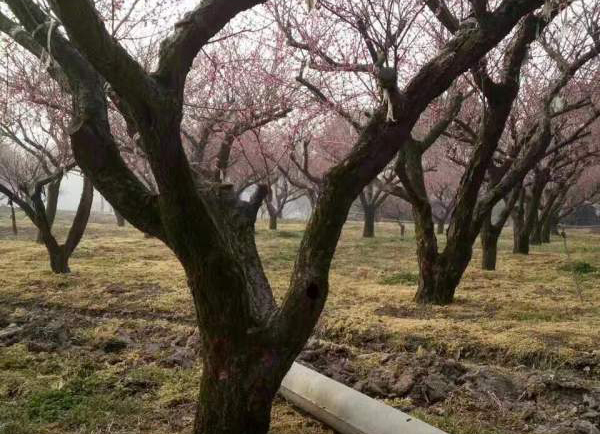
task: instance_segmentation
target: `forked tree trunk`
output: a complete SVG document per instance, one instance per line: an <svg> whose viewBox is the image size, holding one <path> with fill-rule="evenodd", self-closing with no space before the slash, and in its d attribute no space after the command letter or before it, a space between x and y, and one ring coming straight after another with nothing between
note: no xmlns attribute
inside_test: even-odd
<svg viewBox="0 0 600 434"><path fill-rule="evenodd" d="M446 259L445 255L442 254L438 260L432 264L429 264L425 267L421 267L419 281L419 285L415 297L415 301L420 304L424 304L447 305L453 302L456 289L467 266L456 261L450 264Z"/></svg>
<svg viewBox="0 0 600 434"><path fill-rule="evenodd" d="M371 207L364 207L364 212L363 236L363 238L371 238L375 237L375 232L376 210Z"/></svg>
<svg viewBox="0 0 600 434"><path fill-rule="evenodd" d="M52 233L51 229L44 214L44 208L40 198L36 207L38 210L37 225L50 258L50 265L53 272L59 274L70 273L69 260L73 252L78 245L86 229L93 201L93 187L91 181L84 177L84 183L79 205L74 219L64 244L60 245Z"/></svg>
<svg viewBox="0 0 600 434"><path fill-rule="evenodd" d="M459 243L450 239L443 253L438 253L437 240L434 230L434 225L429 204L425 204L419 211L413 205L413 211L415 223L415 234L417 241L417 254L419 269L419 282L415 300L418 304L429 304L446 305L452 303L456 289L467 267L472 255L472 244L467 241Z"/></svg>
<svg viewBox="0 0 600 434"><path fill-rule="evenodd" d="M47 244L46 245L47 250L49 254L50 260L51 269L54 273L59 274L65 274L70 273L69 262L70 256L67 252L64 246L59 245L55 242L51 247Z"/></svg>
<svg viewBox="0 0 600 434"><path fill-rule="evenodd" d="M11 216L12 232L14 236L18 236L18 229L16 220L16 216L14 206L14 205L11 199L8 203L11 210Z"/></svg>
<svg viewBox="0 0 600 434"><path fill-rule="evenodd" d="M125 220L123 216L116 210L114 210L114 212L118 228L119 227L124 227L125 225Z"/></svg>
<svg viewBox="0 0 600 434"><path fill-rule="evenodd" d="M57 180L49 184L47 188L46 215L50 229L51 231L56 217L58 200L59 198L61 182L62 182L62 177ZM37 243L42 244L44 243L42 235L40 231L38 231L37 238Z"/></svg>
<svg viewBox="0 0 600 434"><path fill-rule="evenodd" d="M285 375L306 341L286 335L284 344L279 337L279 331L265 326L276 308L272 293L264 289L270 285L264 273L254 239L254 223L247 226L239 225L240 218L230 219L228 211L218 215L223 234L232 250L215 249L213 254L188 257L182 261L192 294L200 328L203 334L203 369L193 434L267 434L269 430L272 402ZM251 309L243 309L243 299L251 294L255 298ZM223 307L219 313L205 309L207 303L215 303ZM308 291L307 297L321 297L325 295Z"/></svg>

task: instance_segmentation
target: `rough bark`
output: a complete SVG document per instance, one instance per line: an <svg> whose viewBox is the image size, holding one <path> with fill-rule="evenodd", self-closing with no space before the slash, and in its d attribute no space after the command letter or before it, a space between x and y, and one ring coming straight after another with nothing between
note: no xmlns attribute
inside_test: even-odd
<svg viewBox="0 0 600 434"><path fill-rule="evenodd" d="M241 335L236 339L226 338L207 346L203 358L203 370L199 398L193 430L193 434L267 434L269 430L272 401L285 374L290 367L286 364L280 365L275 361L289 359L290 355L264 342L257 341L250 343Z"/></svg>
<svg viewBox="0 0 600 434"><path fill-rule="evenodd" d="M423 152L431 145L448 126L449 122L440 122L441 133L435 126L425 139L401 150L396 170L415 212L420 273L420 281L416 299L419 303L447 304L453 301L454 293L472 257L473 245L486 217L492 212L494 206L520 182L530 169L524 162L511 172L506 168L505 176L484 195L479 194L485 181L519 90L521 68L530 46L544 25L532 16L525 20L506 51L504 66L499 82L494 81L484 68L473 70L474 77L486 99L485 114L473 142L473 152L459 186L451 219L448 226L446 247L440 254L437 250L430 203L425 189L421 157ZM541 139L549 136L540 134Z"/></svg>

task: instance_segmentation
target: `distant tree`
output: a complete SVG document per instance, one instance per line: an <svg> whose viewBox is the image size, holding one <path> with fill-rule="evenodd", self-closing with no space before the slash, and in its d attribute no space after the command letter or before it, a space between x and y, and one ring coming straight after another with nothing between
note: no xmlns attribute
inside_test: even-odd
<svg viewBox="0 0 600 434"><path fill-rule="evenodd" d="M466 119L462 121L459 115L464 97L459 94L449 101L447 110L421 139L413 138L401 149L395 171L402 183L402 190L398 194L411 202L414 211L420 273L419 285L415 299L420 303L448 304L453 301L456 289L472 257L473 245L485 222L491 215L496 204L516 188L545 155L574 142L600 115L593 105L590 115L564 140L553 140L552 125L557 113L565 114L582 106L578 103L555 111L553 103L579 70L598 55L600 46L581 23L575 30L585 35L582 45L569 52L571 59L551 59L558 63L556 77L537 101L541 111L534 123L523 130L517 151L507 164L495 168L495 161L506 126L521 89L522 74L532 45L560 11L562 4L549 14L530 15L526 18L503 51L503 59L493 66L491 60L482 61L478 67L472 69L473 82L481 101L468 100L482 111L475 119L476 125L469 125L468 119L474 119L467 106ZM450 135L469 144L471 148L462 178L457 191L455 204L447 235L447 242L443 250L439 251L434 229L434 222L431 202L426 189L423 162L423 154L432 147L451 125L456 131ZM452 33L460 28L457 21L447 9L446 14L439 17ZM486 246L495 257L495 246L486 238ZM496 170L493 180L490 176L490 170ZM487 192L482 191L489 180Z"/></svg>
<svg viewBox="0 0 600 434"><path fill-rule="evenodd" d="M85 231L90 212L93 199L93 187L90 181L84 178L84 188L78 209L65 242L60 244L53 233L42 197L44 187L62 178L64 174L74 167L75 163L70 163L63 167L53 167L54 171L48 176L50 161L38 154L39 160L31 159L17 147L11 147L5 142L0 142L0 192L9 198L11 205L16 203L37 228L41 234L43 242L48 252L52 271L56 273L70 273L69 259L79 243ZM17 228L13 218L13 231Z"/></svg>
<svg viewBox="0 0 600 434"><path fill-rule="evenodd" d="M13 235L16 236L18 235L18 229L15 211L13 202L10 198L6 198L7 204L10 211L11 227ZM4 195L0 195L0 200L1 200L5 199Z"/></svg>

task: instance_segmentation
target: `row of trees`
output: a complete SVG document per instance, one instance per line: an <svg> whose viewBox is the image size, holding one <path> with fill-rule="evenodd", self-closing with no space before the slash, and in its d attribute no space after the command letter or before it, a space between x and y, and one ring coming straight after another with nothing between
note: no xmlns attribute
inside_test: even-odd
<svg viewBox="0 0 600 434"><path fill-rule="evenodd" d="M400 2L389 0L319 0L300 4L294 0L204 0L182 17L176 14L183 8L173 1L4 0L0 13L0 30L5 36L2 159L1 192L22 208L38 227L56 272L68 271L67 259L81 237L80 224L88 219L94 186L129 223L171 248L185 270L204 343L202 379L194 433L267 433L272 402L281 380L313 331L327 300L330 268L342 228L354 203L362 205L365 217L365 236L373 236L376 210L392 195L409 202L414 216L420 277L416 300L421 303L450 304L481 233L485 268L495 268L498 235L512 215L518 252L527 252L529 243L545 240L568 207L595 197L597 188L585 182L597 166L598 70L600 6L589 0L435 0ZM273 228L287 203L306 195L312 209L283 301L277 303L255 247L254 223L265 203ZM86 178L81 204L66 243L60 245L52 235L53 205L51 187L76 166ZM437 237L447 223L446 244L440 249Z"/></svg>

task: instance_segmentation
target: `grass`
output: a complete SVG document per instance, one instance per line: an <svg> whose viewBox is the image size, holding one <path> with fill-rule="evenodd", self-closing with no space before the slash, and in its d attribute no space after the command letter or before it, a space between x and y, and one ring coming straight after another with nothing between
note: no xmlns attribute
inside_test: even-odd
<svg viewBox="0 0 600 434"><path fill-rule="evenodd" d="M51 274L45 249L32 242L35 232L20 214L21 235L12 238L7 213L0 213L0 320L39 324L38 335L52 337L46 327L57 319L68 333L70 346L47 352L32 349L24 342L0 349L0 434L43 433L182 433L188 431L192 422L201 367L194 357L192 366L171 366L167 362L176 344L194 333L194 313L183 270L173 255L158 240L146 239L131 227L117 228L111 219L96 217L71 261L72 274L63 277ZM528 257L511 254L511 233L507 229L500 240L497 272L480 271L481 253L478 246L452 306L423 308L411 302L418 279L413 231L401 238L396 224L378 224L376 240L362 240L360 223L347 223L333 263L330 282L330 297L316 333L320 338L351 346L359 353L433 351L439 355L459 358L473 364L496 364L509 370L522 365L532 369L576 370L583 358L597 353L597 337L600 333L600 296L598 281L600 235L576 230L568 233L572 264L567 259L560 241L534 249ZM280 232L269 232L264 221L258 223L257 244L277 298L281 300L287 288L295 254L303 233L302 222L280 222ZM493 427L467 403L449 403L443 414L417 408L415 415L453 434L487 433L520 433L509 418L494 419ZM274 405L272 433L322 434L332 432L278 399ZM572 270L579 276L585 302L579 301ZM356 363L366 372L375 367L366 357ZM59 216L58 233L64 236L66 215ZM591 375L600 375L595 364Z"/></svg>
<svg viewBox="0 0 600 434"><path fill-rule="evenodd" d="M418 278L419 278L418 274L409 272L400 272L396 273L382 277L378 282L379 284L384 285L399 285L403 284L408 285L416 285L418 282Z"/></svg>
<svg viewBox="0 0 600 434"><path fill-rule="evenodd" d="M587 262L581 261L575 261L575 262L562 265L557 268L561 271L568 271L576 274L583 275L592 273L596 273L599 269L591 265Z"/></svg>

